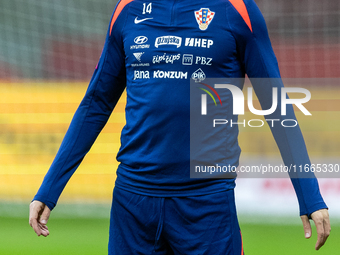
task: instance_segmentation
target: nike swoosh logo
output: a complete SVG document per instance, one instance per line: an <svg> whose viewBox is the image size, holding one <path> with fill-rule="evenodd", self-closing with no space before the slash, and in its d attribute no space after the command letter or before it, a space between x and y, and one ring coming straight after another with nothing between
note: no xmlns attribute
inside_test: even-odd
<svg viewBox="0 0 340 255"><path fill-rule="evenodd" d="M154 18L150 18L138 19L138 17L136 17L134 21L135 24L138 24L146 20L152 19Z"/></svg>

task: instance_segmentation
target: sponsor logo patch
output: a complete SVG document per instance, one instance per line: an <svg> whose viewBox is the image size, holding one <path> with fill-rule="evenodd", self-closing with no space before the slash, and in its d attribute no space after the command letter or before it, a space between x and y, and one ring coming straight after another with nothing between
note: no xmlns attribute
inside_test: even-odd
<svg viewBox="0 0 340 255"><path fill-rule="evenodd" d="M162 37L157 37L155 41L155 47L157 48L162 45L172 45L177 46L178 49L180 47L182 42L182 38L177 36L160 36Z"/></svg>
<svg viewBox="0 0 340 255"><path fill-rule="evenodd" d="M145 36L139 36L135 38L134 41L136 44L143 44L147 42L148 40L149 39Z"/></svg>
<svg viewBox="0 0 340 255"><path fill-rule="evenodd" d="M192 65L193 63L193 55L191 54L183 54L182 60L182 64L185 65Z"/></svg>
<svg viewBox="0 0 340 255"><path fill-rule="evenodd" d="M213 45L214 41L210 39L196 38L186 38L185 41L185 46L190 47L194 47L209 48Z"/></svg>
<svg viewBox="0 0 340 255"><path fill-rule="evenodd" d="M135 64L135 63L131 64L132 67L147 66L151 66L150 65L149 63L140 63L142 62L141 57L142 59L142 55L146 52L135 52L137 53L133 53L133 54L135 58L139 63Z"/></svg>
<svg viewBox="0 0 340 255"><path fill-rule="evenodd" d="M134 43L137 45L132 45L131 44L130 49L141 49L150 48L150 45L149 44L145 44L148 40L149 39L145 36L138 36L134 39Z"/></svg>
<svg viewBox="0 0 340 255"><path fill-rule="evenodd" d="M196 56L195 60L195 64L205 65L210 66L212 65L212 58L209 58L201 56Z"/></svg>
<svg viewBox="0 0 340 255"><path fill-rule="evenodd" d="M211 58L200 56L195 56L195 57L191 54L183 54L182 60L182 64L185 65L194 65L192 64L200 65L204 65L211 66L213 58Z"/></svg>
<svg viewBox="0 0 340 255"><path fill-rule="evenodd" d="M162 62L169 63L173 64L174 62L175 61L180 59L181 54L171 55L169 55L165 53L163 55L159 55L153 56L153 64L162 63Z"/></svg>
<svg viewBox="0 0 340 255"><path fill-rule="evenodd" d="M133 54L138 61L139 62L141 62L141 56L145 53L143 52L139 52L137 53L133 53Z"/></svg>
<svg viewBox="0 0 340 255"><path fill-rule="evenodd" d="M194 72L191 77L195 82L199 82L203 81L206 77L206 76L202 69L200 68Z"/></svg>
<svg viewBox="0 0 340 255"><path fill-rule="evenodd" d="M143 79L150 79L150 76L149 71L141 71L135 70L134 73L134 79L132 80Z"/></svg>
<svg viewBox="0 0 340 255"><path fill-rule="evenodd" d="M158 70L153 72L153 78L159 78L164 79L162 78L175 79L187 79L187 72L177 71L164 71Z"/></svg>

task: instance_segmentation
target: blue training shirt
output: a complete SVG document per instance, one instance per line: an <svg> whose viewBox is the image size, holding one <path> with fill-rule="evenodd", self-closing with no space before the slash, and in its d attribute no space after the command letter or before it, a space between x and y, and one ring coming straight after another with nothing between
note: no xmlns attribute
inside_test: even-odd
<svg viewBox="0 0 340 255"><path fill-rule="evenodd" d="M246 74L251 78L280 78L279 68L272 48L263 16L253 0L214 0L210 1L170 0L121 0L117 5L111 20L101 58L91 80L85 96L75 114L59 150L34 200L44 202L50 209L54 208L61 193L69 179L79 165L101 131L125 88L127 92L126 122L121 135L121 146L116 159L120 162L117 172L116 186L135 193L154 196L187 196L206 194L234 188L236 179L191 179L189 171L190 145L190 108L189 104L190 92L190 79L198 69L208 77L243 78ZM271 128L285 164L302 165L310 163L304 141L299 127L288 129L278 125ZM320 194L316 178L301 179L292 177L292 182L298 197L301 215L305 214L309 215L316 210L327 208ZM269 83L261 84L254 81L253 86L263 109L270 109L272 101L272 86L282 87L282 83L276 84ZM238 128L237 124L225 142L227 146L226 157L231 165L237 166L240 152L237 140ZM286 119L295 119L293 107L287 109ZM278 109L269 117L280 119L280 103Z"/></svg>

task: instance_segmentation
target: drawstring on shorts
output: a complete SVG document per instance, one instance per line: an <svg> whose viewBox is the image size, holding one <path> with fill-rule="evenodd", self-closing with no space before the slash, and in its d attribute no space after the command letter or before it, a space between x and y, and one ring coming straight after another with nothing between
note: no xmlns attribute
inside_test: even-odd
<svg viewBox="0 0 340 255"><path fill-rule="evenodd" d="M154 245L155 247L158 242L160 238L162 232L164 219L164 204L165 198L161 198L160 201L160 216L158 225L156 234L155 243Z"/></svg>

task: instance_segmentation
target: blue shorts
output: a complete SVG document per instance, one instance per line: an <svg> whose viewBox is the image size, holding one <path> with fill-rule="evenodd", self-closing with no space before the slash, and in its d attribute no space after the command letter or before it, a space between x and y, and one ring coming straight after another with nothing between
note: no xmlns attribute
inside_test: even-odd
<svg viewBox="0 0 340 255"><path fill-rule="evenodd" d="M243 255L243 250L242 239L236 213L234 194L234 189L201 196L181 197L169 197L165 198L140 195L123 190L116 187L113 193L113 200L111 214L109 245L109 255L133 255L137 254L144 255L168 255L172 254L185 255L195 255L208 254L215 255Z"/></svg>

